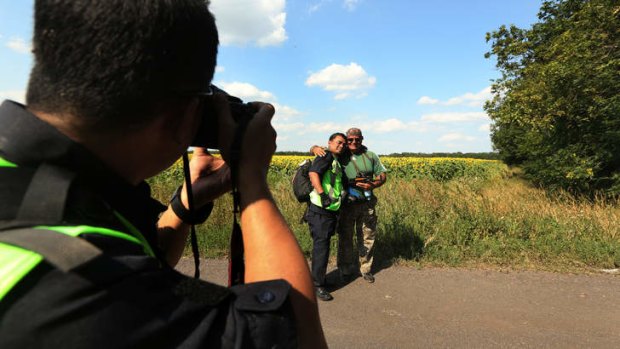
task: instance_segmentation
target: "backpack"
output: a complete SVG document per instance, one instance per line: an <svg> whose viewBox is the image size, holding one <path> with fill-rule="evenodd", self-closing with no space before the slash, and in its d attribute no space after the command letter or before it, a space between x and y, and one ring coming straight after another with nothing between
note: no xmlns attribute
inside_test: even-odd
<svg viewBox="0 0 620 349"><path fill-rule="evenodd" d="M309 159L306 159L300 163L292 179L293 192L296 198L300 202L309 202L310 198L309 194L313 191L313 187L309 178L309 169L313 161Z"/></svg>

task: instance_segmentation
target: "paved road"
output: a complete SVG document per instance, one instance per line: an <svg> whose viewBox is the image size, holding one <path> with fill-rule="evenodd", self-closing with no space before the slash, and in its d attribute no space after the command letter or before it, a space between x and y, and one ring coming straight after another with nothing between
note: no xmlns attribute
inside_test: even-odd
<svg viewBox="0 0 620 349"><path fill-rule="evenodd" d="M332 287L334 300L330 302L320 302L320 313L326 337L331 348L620 348L620 275L572 275L538 272L504 272L477 270L440 269L431 268L420 269L394 266L376 273L376 283L370 284L359 278L348 284ZM227 262L220 260L207 260L202 267L204 278L219 284L226 284ZM178 269L189 274L194 273L191 260L183 260ZM336 282L336 273L328 274L328 280Z"/></svg>

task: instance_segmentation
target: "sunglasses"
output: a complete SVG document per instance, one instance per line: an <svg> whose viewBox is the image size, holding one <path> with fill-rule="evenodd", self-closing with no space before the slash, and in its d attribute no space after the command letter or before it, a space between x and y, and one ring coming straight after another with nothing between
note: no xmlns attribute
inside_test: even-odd
<svg viewBox="0 0 620 349"><path fill-rule="evenodd" d="M348 138L347 141L349 143L361 143L363 139L364 138L360 137L358 138Z"/></svg>

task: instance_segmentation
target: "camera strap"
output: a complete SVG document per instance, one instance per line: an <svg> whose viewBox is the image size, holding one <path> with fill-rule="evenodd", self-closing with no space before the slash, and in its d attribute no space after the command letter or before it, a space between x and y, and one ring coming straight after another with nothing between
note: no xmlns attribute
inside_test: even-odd
<svg viewBox="0 0 620 349"><path fill-rule="evenodd" d="M245 132L251 119L250 117L244 117L240 119L236 129L231 147L230 164L232 186L233 206L233 225L230 242L229 265L229 286L239 285L244 283L245 270L244 255L244 249L241 228L237 220L237 214L240 214L240 194L238 188L238 172L241 156L242 144Z"/></svg>
<svg viewBox="0 0 620 349"><path fill-rule="evenodd" d="M188 206L189 212L194 213L193 193L192 189L190 173L189 168L189 159L188 154L186 151L183 155L183 168L188 198ZM194 261L195 271L194 276L197 280L200 276L200 272L199 267L200 263L198 246L196 233L194 224L190 224L190 237L191 245Z"/></svg>
<svg viewBox="0 0 620 349"><path fill-rule="evenodd" d="M367 166L365 158L369 160L372 166L373 167L369 170L372 171L374 171L374 161L368 157L368 156L365 151L361 154L361 157L364 165L364 169L365 171L369 171ZM351 162L355 168L358 174L363 174L363 172L361 172L355 160L351 160Z"/></svg>

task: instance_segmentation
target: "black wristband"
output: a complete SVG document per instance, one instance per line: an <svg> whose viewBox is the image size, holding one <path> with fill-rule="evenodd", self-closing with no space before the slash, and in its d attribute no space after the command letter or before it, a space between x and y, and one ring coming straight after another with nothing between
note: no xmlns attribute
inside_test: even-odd
<svg viewBox="0 0 620 349"><path fill-rule="evenodd" d="M211 213L214 205L213 202L210 202L201 207L200 209L194 210L193 215L190 211L186 209L182 202L180 193L181 195L182 186L180 186L175 192L171 198L170 205L173 211L182 222L193 225L204 223L207 219Z"/></svg>

